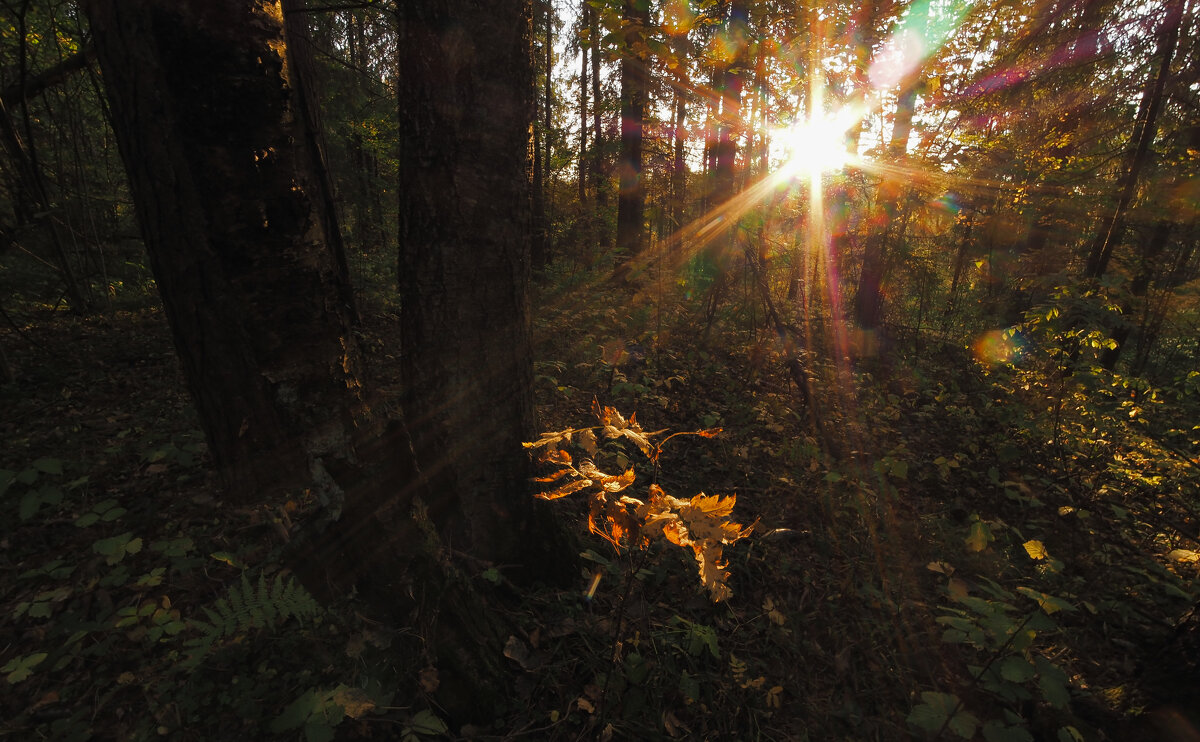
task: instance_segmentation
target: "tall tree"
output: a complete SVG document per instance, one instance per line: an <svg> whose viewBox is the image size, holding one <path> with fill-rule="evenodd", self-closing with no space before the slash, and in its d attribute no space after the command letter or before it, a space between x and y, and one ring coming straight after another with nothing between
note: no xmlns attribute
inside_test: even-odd
<svg viewBox="0 0 1200 742"><path fill-rule="evenodd" d="M645 35L649 21L649 0L623 0L621 20L622 35L620 73L620 114L621 136L618 164L619 185L617 223L617 246L622 254L622 275L627 274L630 264L644 249L645 182L643 176L643 131L646 114L649 75Z"/></svg>
<svg viewBox="0 0 1200 742"><path fill-rule="evenodd" d="M338 497L327 470L351 466L355 432L364 415L358 376L358 351L351 329L348 281L338 251L327 186L319 174L308 121L289 73L283 18L279 7L241 0L190 0L165 4L147 0L89 0L81 5L89 17L118 140L148 251L183 369L215 462L236 499L254 501L297 487L315 487L323 496Z"/></svg>
<svg viewBox="0 0 1200 742"><path fill-rule="evenodd" d="M529 6L509 5L501 12L464 1L406 7L400 48L409 77L400 83L407 137L400 148L409 186L402 189L405 408L416 434L410 439L403 421L383 422L364 402L344 265L340 261L307 106L302 104L281 6L249 0L86 0L88 14L142 228L180 357L216 461L234 492L247 501L302 487L326 499L342 517L295 552L293 563L316 592L337 593L357 586L366 601L389 617L430 627L421 652L437 657L443 673L439 700L451 713L487 716L499 701L502 637L470 588L431 546L425 513L452 547L511 565L526 556L527 575L570 568L550 530L530 539L534 507L525 490L527 462L519 443L533 432L526 287L529 279ZM417 586L439 594L437 617L409 598Z"/></svg>
<svg viewBox="0 0 1200 742"><path fill-rule="evenodd" d="M1123 237L1127 212L1133 200L1138 179L1150 156L1150 148L1157 135L1158 118L1177 45L1185 6L1184 0L1172 0L1166 5L1164 17L1159 28L1155 55L1158 63L1154 76L1142 96L1127 150L1125 168L1118 185L1119 192L1115 206L1098 231L1090 247L1084 274L1090 278L1099 278L1105 274L1114 249Z"/></svg>
<svg viewBox="0 0 1200 742"><path fill-rule="evenodd" d="M430 507L435 523L452 534L455 547L498 562L533 563L523 557L546 547L543 539L531 539L534 513L526 486L529 469L520 444L534 433L530 325L531 319L527 293L530 279L528 162L531 110L530 7L528 1L497 6L461 0L401 4L398 91L400 127L400 255L403 403L418 460L430 491L447 494Z"/></svg>
<svg viewBox="0 0 1200 742"><path fill-rule="evenodd" d="M901 215L903 197L907 189L898 176L885 176L880 185L877 205L882 213L882 228L868 236L864 245L861 271L855 299L855 318L860 328L873 331L883 320L884 296L882 291L890 242L903 238L901 225L906 221ZM921 66L918 59L906 60L911 68L900 82L893 125L885 156L894 164L903 167L908 153L908 147L920 84ZM917 0L909 9L910 15L901 33L906 35L917 48L928 36L930 5L929 0Z"/></svg>

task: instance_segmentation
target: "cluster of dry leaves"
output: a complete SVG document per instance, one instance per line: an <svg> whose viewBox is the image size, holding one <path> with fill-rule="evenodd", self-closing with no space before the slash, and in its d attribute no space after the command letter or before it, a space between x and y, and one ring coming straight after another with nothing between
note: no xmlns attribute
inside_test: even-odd
<svg viewBox="0 0 1200 742"><path fill-rule="evenodd" d="M677 434L668 437L656 445L650 439L666 431L645 432L632 414L627 420L614 408L593 401L593 411L600 424L592 427L543 433L537 441L524 443L525 448L540 449L541 461L560 467L555 472L534 481L557 485L554 489L535 495L541 499L555 500L583 490L589 493L589 529L617 547L644 548L654 539L661 538L681 547L690 548L696 560L701 580L715 603L732 595L727 583L728 573L722 560L723 548L749 534L755 525L743 526L729 520L737 498L699 494L689 499L679 499L667 494L656 484L649 484L646 499L639 499L626 493L637 479L633 467L618 475L599 470L592 458L583 458L576 464L570 453L559 446L564 443L578 445L588 457L594 456L599 449L600 437L609 440L624 439L633 443L652 463L657 461L663 445ZM714 437L720 428L690 433L704 437Z"/></svg>

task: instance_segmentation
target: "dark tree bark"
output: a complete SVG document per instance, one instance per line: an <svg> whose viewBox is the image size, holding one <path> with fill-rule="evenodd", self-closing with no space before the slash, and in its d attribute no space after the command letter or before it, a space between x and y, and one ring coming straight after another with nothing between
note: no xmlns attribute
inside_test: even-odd
<svg viewBox="0 0 1200 742"><path fill-rule="evenodd" d="M902 201L906 189L896 177L886 177L880 187L879 204L884 220L882 231L869 236L864 245L862 268L855 298L855 319L861 329L876 330L883 321L884 301L883 287L887 257L892 241L902 237L902 231L896 228L901 220ZM889 158L895 163L903 165L907 157L907 151L920 84L920 71L919 67L901 82L893 126L887 150ZM929 3L916 3L912 20L916 33L923 36L927 30L929 18Z"/></svg>
<svg viewBox="0 0 1200 742"><path fill-rule="evenodd" d="M328 472L352 465L354 431L365 415L359 393L358 352L351 330L350 284L336 250L337 232L307 117L292 82L282 15L247 0L183 0L167 3L138 0L89 0L82 5L89 17L119 143L149 254L187 382L217 466L236 500L257 501L291 488L307 487L336 500L340 491Z"/></svg>
<svg viewBox="0 0 1200 742"><path fill-rule="evenodd" d="M590 157L588 147L590 120L589 121L588 105L590 76L588 63L590 48L595 56L595 40L589 36L588 43L580 45L580 60L579 91L580 137L577 186L581 211L586 211L588 174L590 170ZM587 27L590 36L589 17L594 12L585 0L581 0L580 33Z"/></svg>
<svg viewBox="0 0 1200 742"><path fill-rule="evenodd" d="M335 230L308 109L300 101L283 16L270 5L248 0L85 0L117 132L154 270L189 385L216 460L233 491L251 500L301 486L341 504L342 518L293 542L290 565L322 597L344 593L352 588L383 618L424 627L418 652L441 671L437 702L456 719L492 718L503 699L503 634L477 594L445 554L445 544L507 562L537 549L519 549L521 542L542 545L543 571L570 570L571 561L546 552L561 543L549 529L534 532L521 442L533 433L527 308L529 209L527 160L529 139L528 6L510 5L504 13L478 2L424 3L406 8L401 44L409 77L401 82L407 138L403 143L404 317L406 403L418 436L398 419L386 424L363 403L346 274L334 248Z"/></svg>
<svg viewBox="0 0 1200 742"><path fill-rule="evenodd" d="M434 522L457 548L494 562L535 565L547 555L552 534L541 532L527 485L530 470L520 442L533 439L534 423L528 286L530 281L528 163L531 112L530 6L526 3L491 4L482 2L425 0L402 5L399 44L403 74L399 79L400 240L403 403L419 465L436 500L427 504ZM544 570L560 566L542 561Z"/></svg>
<svg viewBox="0 0 1200 742"><path fill-rule="evenodd" d="M594 194L594 208L591 217L594 228L592 238L597 251L602 250L611 243L604 211L607 210L609 191L608 170L606 166L603 121L601 80L600 74L601 60L601 29L598 11L589 5L588 15L589 37L592 41L591 54L592 124L593 128L589 178Z"/></svg>
<svg viewBox="0 0 1200 742"><path fill-rule="evenodd" d="M720 206L735 194L735 165L741 113L741 101L744 84L744 46L748 32L747 21L748 9L745 0L734 0L731 5L726 29L738 48L734 57L722 71L719 89L721 104L714 158L714 187L713 206Z"/></svg>
<svg viewBox="0 0 1200 742"><path fill-rule="evenodd" d="M676 232L682 228L685 220L685 207L687 196L687 185L686 138L684 129L687 124L687 102L681 87L675 90L674 99L672 132L673 140L673 152L670 176L670 203L671 231ZM678 250L680 245L673 239L670 243L672 250Z"/></svg>
<svg viewBox="0 0 1200 742"><path fill-rule="evenodd" d="M536 55L539 67L543 60L545 65L537 74L544 75L545 86L541 86L537 75L534 80L534 97L537 116L533 129L532 204L533 229L531 251L531 263L536 268L542 268L548 263L548 225L546 203L546 173L549 168L549 139L552 103L552 8L549 0L538 0L536 7L535 29L543 29L540 50L536 43L530 51Z"/></svg>
<svg viewBox="0 0 1200 742"><path fill-rule="evenodd" d="M709 209L721 209L736 193L736 177L737 141L741 126L742 93L745 81L745 54L749 31L748 22L748 6L746 0L732 0L726 22L726 32L736 48L733 57L714 77L720 82L717 86L721 106L717 124L716 140L713 145L713 165L712 188ZM728 284L727 269L736 251L736 224L730 226L722 238L713 240L704 250L715 274L705 300L706 336L714 321Z"/></svg>
<svg viewBox="0 0 1200 742"><path fill-rule="evenodd" d="M619 186L616 242L623 262L618 272L622 278L629 278L632 263L644 249L645 184L643 178L643 130L647 104L648 74L644 38L649 21L649 0L623 0L622 10L623 54L620 66L621 96L620 104L621 140L618 161Z"/></svg>
<svg viewBox="0 0 1200 742"><path fill-rule="evenodd" d="M1133 301L1137 300L1144 303L1152 281L1158 259L1166 249L1171 233L1175 225L1167 219L1158 220L1149 239L1141 246L1139 264L1129 289L1130 297L1121 304L1124 321L1113 330L1114 347L1106 349L1102 355L1101 362L1104 368L1111 370L1115 368L1134 329L1133 321L1129 316L1133 311Z"/></svg>
<svg viewBox="0 0 1200 742"><path fill-rule="evenodd" d="M1133 200L1139 176L1149 159L1151 146L1157 134L1157 118L1163 102L1165 89L1179 37L1185 2L1181 0L1172 0L1166 7L1166 13L1159 30L1156 53L1159 64L1152 84L1142 97L1126 157L1126 166L1118 187L1119 192L1116 205L1097 233L1091 245L1084 274L1088 278L1098 278L1105 275L1115 247L1123 238L1127 212Z"/></svg>

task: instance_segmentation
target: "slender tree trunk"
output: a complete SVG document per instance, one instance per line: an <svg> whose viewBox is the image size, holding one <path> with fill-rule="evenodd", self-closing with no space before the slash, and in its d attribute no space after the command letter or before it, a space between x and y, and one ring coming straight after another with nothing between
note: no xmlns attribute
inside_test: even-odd
<svg viewBox="0 0 1200 742"><path fill-rule="evenodd" d="M1169 78L1183 16L1185 0L1172 0L1166 7L1166 13L1159 31L1156 54L1159 64L1152 86L1142 97L1126 160L1127 164L1119 185L1119 195L1114 209L1098 231L1090 248L1084 275L1089 278L1099 278L1106 273L1113 251L1123 238L1127 211L1133 200L1139 176L1149 159L1150 148L1157 134L1157 118L1162 106L1167 79Z"/></svg>
<svg viewBox="0 0 1200 742"><path fill-rule="evenodd" d="M618 272L621 279L629 279L632 262L643 252L645 241L644 211L646 197L643 176L643 129L646 112L648 83L644 36L649 22L648 0L623 0L622 24L624 33L623 54L620 67L621 87L621 139L618 163L619 181L616 246L621 253L622 264Z"/></svg>
<svg viewBox="0 0 1200 742"><path fill-rule="evenodd" d="M947 315L956 309L958 291L966 264L971 235L975 222L974 214L966 220L956 253L953 269L952 278L946 310Z"/></svg>
<svg viewBox="0 0 1200 742"><path fill-rule="evenodd" d="M672 132L673 138L673 155L671 171L671 230L676 231L681 229L685 220L685 209L687 194L687 186L686 139L684 130L687 124L687 102L681 89L676 89L674 96L674 103ZM679 247L673 241L672 246Z"/></svg>
<svg viewBox="0 0 1200 742"><path fill-rule="evenodd" d="M748 6L746 0L732 0L726 24L726 31L736 49L732 58L720 73L720 112L713 156L714 166L711 208L719 208L734 197L736 190L736 173L737 141L740 131L742 96L744 81L745 48L748 41ZM723 239L715 239L705 250L716 275L706 298L706 332L711 327L727 286L727 269L736 249L736 226L731 224Z"/></svg>
<svg viewBox="0 0 1200 742"><path fill-rule="evenodd" d="M550 231L552 204L552 194L550 190L550 178L552 154L553 111L555 106L553 90L553 70L554 66L553 45L554 35L553 30L555 15L553 0L545 0L544 15L545 28L543 93L542 122L543 157L540 180L536 186L542 195L540 254L533 255L533 267L538 268L544 267L550 262L552 249Z"/></svg>
<svg viewBox="0 0 1200 742"><path fill-rule="evenodd" d="M1104 368L1111 370L1115 368L1134 329L1133 323L1128 316L1134 311L1134 301L1145 303L1153 277L1157 260L1166 249L1174 225L1170 220L1163 219L1158 221L1150 238L1142 249L1137 272L1129 288L1130 298L1122 303L1122 310L1125 320L1114 329L1112 338L1116 343L1115 347L1106 349L1100 360Z"/></svg>
<svg viewBox="0 0 1200 742"><path fill-rule="evenodd" d="M534 64L535 73L531 82L534 87L532 98L534 102L535 116L532 128L533 146L531 202L532 212L531 265L540 268L546 264L546 225L544 179L545 156L544 151L545 141L548 131L541 128L540 123L542 109L549 106L548 98L545 102L539 100L540 87L537 73L539 64ZM537 0L535 7L535 28L541 28L539 22L543 14L548 15L547 0ZM540 63L541 59L536 41L531 41L530 54ZM543 42L548 46L550 41L548 37ZM545 74L551 74L548 67Z"/></svg>
<svg viewBox="0 0 1200 742"><path fill-rule="evenodd" d="M880 232L869 235L865 243L860 278L855 299L855 318L859 327L865 330L876 330L882 322L884 306L883 285L886 259L892 237L898 233L895 226L900 217L903 195L906 189L897 178L886 177L881 184L878 200L884 225ZM920 82L919 67L902 82L897 101L897 108L888 147L889 159L902 166L907 158L907 150ZM927 32L930 3L918 2L914 7L913 32L922 37Z"/></svg>
<svg viewBox="0 0 1200 742"><path fill-rule="evenodd" d="M589 6L589 33L592 40L591 72L593 140L590 164L590 177L594 195L594 209L592 215L595 230L592 236L597 249L602 250L609 244L609 235L604 212L607 210L609 188L605 162L601 80L600 76L601 58L600 46L601 30L598 12Z"/></svg>
<svg viewBox="0 0 1200 742"><path fill-rule="evenodd" d="M587 43L580 43L580 61L579 88L580 140L578 162L578 176L577 180L579 204L583 222L587 223L587 187L590 164L588 144L590 125L588 105L590 77L588 61L590 49L595 56L595 40L589 37ZM584 28L590 30L588 20L593 11L586 0L581 0L580 34L584 36ZM586 238L590 243L590 235Z"/></svg>

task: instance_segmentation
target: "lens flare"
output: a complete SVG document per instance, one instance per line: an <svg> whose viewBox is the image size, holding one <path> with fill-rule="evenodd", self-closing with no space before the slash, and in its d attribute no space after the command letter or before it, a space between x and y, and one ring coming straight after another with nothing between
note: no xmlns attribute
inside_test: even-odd
<svg viewBox="0 0 1200 742"><path fill-rule="evenodd" d="M1020 359L1024 353L1025 345L1024 341L1020 334L1010 329L989 331L980 336L972 346L974 356L979 363L994 364L1013 363Z"/></svg>

